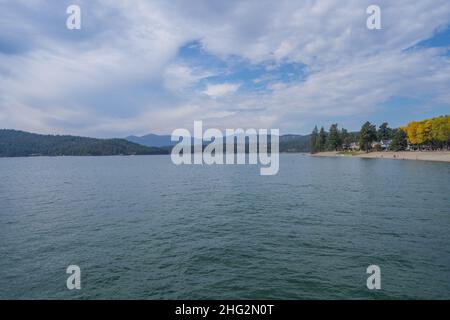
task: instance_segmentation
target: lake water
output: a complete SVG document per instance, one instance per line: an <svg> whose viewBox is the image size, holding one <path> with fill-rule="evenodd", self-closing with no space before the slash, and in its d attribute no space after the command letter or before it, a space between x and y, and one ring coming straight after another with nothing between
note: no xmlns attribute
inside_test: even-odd
<svg viewBox="0 0 450 320"><path fill-rule="evenodd" d="M260 176L257 166L174 166L168 156L24 158L0 159L0 298L70 298L213 299L369 299L450 298L450 163L348 158L316 158L293 154L280 156L280 172L275 176ZM66 287L66 267L73 264L81 266L81 290L69 291ZM368 291L366 268L373 263L381 268L381 290Z"/></svg>

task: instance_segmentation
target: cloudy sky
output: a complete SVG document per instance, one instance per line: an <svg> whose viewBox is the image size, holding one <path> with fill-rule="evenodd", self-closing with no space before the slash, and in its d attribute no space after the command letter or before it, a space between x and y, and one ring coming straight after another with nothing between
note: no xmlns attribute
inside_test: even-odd
<svg viewBox="0 0 450 320"><path fill-rule="evenodd" d="M0 0L0 128L12 128L41 133L59 133L101 137L122 137L127 135L152 133L169 134L177 127L192 128L194 120L203 120L206 127L229 128L279 128L282 133L309 133L315 124L326 127L335 122L351 130L359 129L362 122L369 120L379 124L385 120L395 127L412 120L450 113L450 0L398 0L394 1L336 0L237 1L231 0L150 0L146 1L104 0L98 1ZM66 9L71 3L81 6L82 30L66 29ZM371 3L381 6L382 30L368 30L366 26L367 8Z"/></svg>

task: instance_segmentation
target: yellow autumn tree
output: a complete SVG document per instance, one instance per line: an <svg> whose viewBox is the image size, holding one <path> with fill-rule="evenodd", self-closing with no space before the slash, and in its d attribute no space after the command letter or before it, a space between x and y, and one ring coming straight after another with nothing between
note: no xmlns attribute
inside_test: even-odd
<svg viewBox="0 0 450 320"><path fill-rule="evenodd" d="M415 145L419 144L417 137L417 132L418 122L413 121L409 123L408 124L406 127L406 131L409 143Z"/></svg>
<svg viewBox="0 0 450 320"><path fill-rule="evenodd" d="M432 131L434 119L429 119L422 122L422 133L423 143L431 143L432 141Z"/></svg>
<svg viewBox="0 0 450 320"><path fill-rule="evenodd" d="M413 145L420 146L424 145L433 148L448 148L450 144L450 115L445 116L437 117L417 122L418 121L413 121L409 123L405 128L407 135L408 142Z"/></svg>
<svg viewBox="0 0 450 320"><path fill-rule="evenodd" d="M420 145L424 143L425 139L424 132L424 123L425 122L421 121L417 123L416 132L416 144Z"/></svg>
<svg viewBox="0 0 450 320"><path fill-rule="evenodd" d="M439 117L432 119L433 121L431 136L432 136L432 140L442 147L442 145L448 145L450 141L450 116L447 116L443 117Z"/></svg>

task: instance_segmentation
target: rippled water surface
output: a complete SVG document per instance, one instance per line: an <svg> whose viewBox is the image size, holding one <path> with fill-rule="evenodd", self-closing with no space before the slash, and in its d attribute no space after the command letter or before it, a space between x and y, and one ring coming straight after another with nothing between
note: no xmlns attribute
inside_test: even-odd
<svg viewBox="0 0 450 320"><path fill-rule="evenodd" d="M169 156L28 158L0 159L0 298L63 298L224 299L246 299L425 298L450 298L450 164L413 161L341 158L315 158L299 155L282 155L279 175L261 177L256 166L173 166ZM82 273L82 290L67 291L65 269L72 264L80 265ZM381 266L382 289L376 292L366 289L366 267L372 264Z"/></svg>

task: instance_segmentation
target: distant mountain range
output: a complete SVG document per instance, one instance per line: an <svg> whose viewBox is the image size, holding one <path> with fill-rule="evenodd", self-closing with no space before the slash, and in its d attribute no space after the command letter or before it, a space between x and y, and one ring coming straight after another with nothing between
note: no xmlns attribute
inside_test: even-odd
<svg viewBox="0 0 450 320"><path fill-rule="evenodd" d="M169 154L173 145L178 142L171 142L171 136L150 134L141 137L131 136L124 139L100 139L66 135L44 135L15 130L0 129L0 157L54 156L99 156L122 155L150 155ZM290 135L280 136L280 152L310 152L310 136Z"/></svg>
<svg viewBox="0 0 450 320"><path fill-rule="evenodd" d="M170 135L166 135L146 134L148 135L140 136L129 136L125 138L127 140L134 143L146 146L153 147L166 147L175 145L178 142L173 142L171 141L171 137Z"/></svg>
<svg viewBox="0 0 450 320"><path fill-rule="evenodd" d="M310 152L311 150L311 145L310 141L311 139L311 135L301 135L287 134L289 135L284 135L280 136L280 152Z"/></svg>
<svg viewBox="0 0 450 320"><path fill-rule="evenodd" d="M35 134L22 131L4 129L0 131L0 157L49 156L98 156L121 155L145 155L168 154L170 150L153 147L149 147L130 142L124 139L98 139L74 136L46 135Z"/></svg>
<svg viewBox="0 0 450 320"><path fill-rule="evenodd" d="M310 152L310 135L299 135L289 134L280 136L280 152ZM177 142L173 142L170 135L164 135L149 134L142 136L131 136L124 138L128 141L150 147L157 147L161 148L166 147L171 147L178 143ZM192 139L192 143L195 141Z"/></svg>

